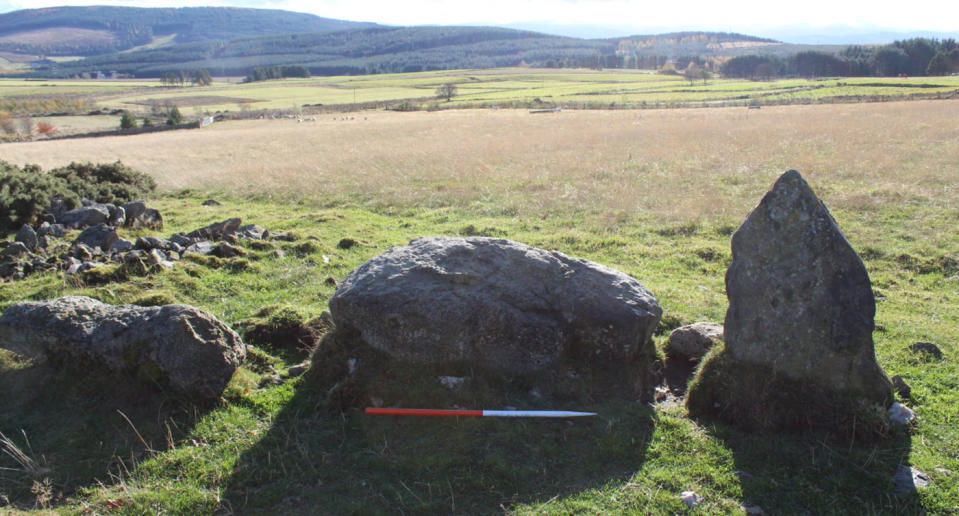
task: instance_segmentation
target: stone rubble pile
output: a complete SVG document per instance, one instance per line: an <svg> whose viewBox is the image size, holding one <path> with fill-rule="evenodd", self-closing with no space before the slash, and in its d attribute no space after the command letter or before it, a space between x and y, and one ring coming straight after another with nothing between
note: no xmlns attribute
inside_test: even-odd
<svg viewBox="0 0 959 516"><path fill-rule="evenodd" d="M244 255L245 251L236 245L239 241L262 240L291 240L286 234L271 232L257 225L242 225L241 218L232 218L186 233L176 233L167 238L153 236L139 237L134 243L117 235L118 228L160 230L164 226L161 214L140 199L120 206L94 203L84 199L83 207L68 211L60 200L52 202L37 228L25 225L17 232L13 242L2 242L0 250L0 280L18 280L37 272L60 270L70 275L82 273L107 264L121 264L133 272L144 274L152 270L170 269L178 261L188 254L211 255L220 258L230 258ZM70 243L63 240L70 231L82 230Z"/></svg>

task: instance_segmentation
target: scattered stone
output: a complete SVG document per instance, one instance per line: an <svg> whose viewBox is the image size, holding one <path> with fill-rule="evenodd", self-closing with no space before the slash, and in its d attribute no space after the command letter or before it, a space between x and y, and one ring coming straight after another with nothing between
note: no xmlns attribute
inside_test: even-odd
<svg viewBox="0 0 959 516"><path fill-rule="evenodd" d="M213 249L212 254L220 258L230 258L240 256L245 256L246 252L241 248L237 247L225 242L221 242Z"/></svg>
<svg viewBox="0 0 959 516"><path fill-rule="evenodd" d="M172 235L169 240L174 243L183 248L186 248L198 242L199 240L192 238L188 237L181 233L177 233Z"/></svg>
<svg viewBox="0 0 959 516"><path fill-rule="evenodd" d="M692 491L685 491L681 493L680 500L688 507L692 508L698 506L704 499L696 493Z"/></svg>
<svg viewBox="0 0 959 516"><path fill-rule="evenodd" d="M125 226L132 229L143 228L157 230L161 230L163 226L163 220L161 215L157 210L147 207L144 200L137 200L123 205L122 208L125 213Z"/></svg>
<svg viewBox="0 0 959 516"><path fill-rule="evenodd" d="M678 355L698 360L705 356L712 347L723 340L723 325L707 322L698 322L680 327L670 333L666 347L666 355Z"/></svg>
<svg viewBox="0 0 959 516"><path fill-rule="evenodd" d="M69 230L62 224L49 223L49 222L44 221L38 229L39 236L52 236L58 238L65 236Z"/></svg>
<svg viewBox="0 0 959 516"><path fill-rule="evenodd" d="M907 348L914 353L930 356L936 360L942 360L943 356L942 352L939 347L934 344L926 342L916 342Z"/></svg>
<svg viewBox="0 0 959 516"><path fill-rule="evenodd" d="M185 394L210 399L218 397L245 356L245 346L235 332L208 313L183 305L168 305L160 307L112 306L87 297L73 296L45 302L20 303L7 308L0 319L0 345L14 352L59 364L82 362L103 366L110 371L128 373Z"/></svg>
<svg viewBox="0 0 959 516"><path fill-rule="evenodd" d="M40 235L38 238L38 248L42 249L46 249L50 246L50 242L49 238L45 235Z"/></svg>
<svg viewBox="0 0 959 516"><path fill-rule="evenodd" d="M195 230L187 234L186 237L202 240L218 241L223 239L226 235L234 233L239 227L242 221L240 218L232 218L221 222L212 224L208 226Z"/></svg>
<svg viewBox="0 0 959 516"><path fill-rule="evenodd" d="M110 218L110 213L107 207L103 205L91 205L66 212L56 217L57 222L69 228L80 229L85 228L99 224L106 224Z"/></svg>
<svg viewBox="0 0 959 516"><path fill-rule="evenodd" d="M266 230L260 226L256 225L245 225L237 228L235 235L238 240L261 240Z"/></svg>
<svg viewBox="0 0 959 516"><path fill-rule="evenodd" d="M914 492L918 489L928 487L930 483L929 477L923 472L915 468L904 465L899 465L894 475L894 490L895 494L900 496Z"/></svg>
<svg viewBox="0 0 959 516"><path fill-rule="evenodd" d="M939 474L945 476L949 476L953 474L954 474L954 472L950 470L945 468L938 467L934 470Z"/></svg>
<svg viewBox="0 0 959 516"><path fill-rule="evenodd" d="M272 253L273 257L277 259L281 259L286 257L286 252L280 249L276 249L272 251Z"/></svg>
<svg viewBox="0 0 959 516"><path fill-rule="evenodd" d="M894 375L891 379L895 391L899 394L901 398L905 399L909 399L911 396L911 388L900 375Z"/></svg>
<svg viewBox="0 0 959 516"><path fill-rule="evenodd" d="M651 336L663 312L652 294L635 279L598 264L506 240L482 237L460 238L429 237L417 239L403 247L394 248L358 267L341 283L329 304L336 327L356 329L365 343L393 357L422 363L466 361L501 372L523 374L546 370L565 357L574 358L582 365L600 364L605 368L625 368L634 355L652 350Z"/></svg>
<svg viewBox="0 0 959 516"><path fill-rule="evenodd" d="M444 376L440 376L438 379L439 383L444 387L448 389L453 390L457 389L462 386L466 379L465 377Z"/></svg>
<svg viewBox="0 0 959 516"><path fill-rule="evenodd" d="M146 262L150 265L156 265L167 260L167 258L163 251L159 249L151 249L148 253L146 258Z"/></svg>
<svg viewBox="0 0 959 516"><path fill-rule="evenodd" d="M758 505L754 505L752 506L744 506L743 509L747 515L756 516L760 516L765 514L764 510Z"/></svg>
<svg viewBox="0 0 959 516"><path fill-rule="evenodd" d="M85 245L91 249L98 248L102 250L106 250L110 248L112 244L119 239L114 227L109 226L104 223L101 223L84 229L74 241L72 246Z"/></svg>
<svg viewBox="0 0 959 516"><path fill-rule="evenodd" d="M0 257L18 259L30 256L30 250L23 242L15 241L9 245L2 251L0 251Z"/></svg>
<svg viewBox="0 0 959 516"><path fill-rule="evenodd" d="M92 260L94 256L94 251L88 246L82 243L75 245L72 249L72 256L81 261L85 261Z"/></svg>
<svg viewBox="0 0 959 516"><path fill-rule="evenodd" d="M36 252L39 247L39 240L36 232L30 225L23 225L17 233L14 240L23 244L32 252Z"/></svg>
<svg viewBox="0 0 959 516"><path fill-rule="evenodd" d="M221 203L213 199L208 199L201 204L204 206L221 206Z"/></svg>
<svg viewBox="0 0 959 516"><path fill-rule="evenodd" d="M855 407L866 405L888 406L893 398L892 383L876 360L872 336L874 326L875 302L867 271L825 207L798 172L791 170L781 176L732 237L732 261L726 274L726 289L729 301L725 322L725 350L713 356L702 366L687 395L687 405L692 415L712 415L746 428L799 428L814 426L844 431L855 425ZM807 406L815 406L822 416L810 419L797 404L800 399Z"/></svg>
<svg viewBox="0 0 959 516"><path fill-rule="evenodd" d="M292 242L296 240L294 236L286 233L266 231L263 235L264 239L284 241L288 242Z"/></svg>
<svg viewBox="0 0 959 516"><path fill-rule="evenodd" d="M915 419L914 413L912 410L898 402L893 402L888 411L890 421L895 424L904 426L907 425Z"/></svg>
<svg viewBox="0 0 959 516"><path fill-rule="evenodd" d="M148 272L148 267L138 252L134 251L124 255L122 268L124 273L129 276L145 276Z"/></svg>
<svg viewBox="0 0 959 516"><path fill-rule="evenodd" d="M148 251L154 249L167 249L171 243L170 241L151 236L137 238L134 249Z"/></svg>
<svg viewBox="0 0 959 516"><path fill-rule="evenodd" d="M106 206L108 209L110 215L109 216L108 224L115 227L124 226L126 218L125 211L122 207L118 207L112 204L107 204Z"/></svg>
<svg viewBox="0 0 959 516"><path fill-rule="evenodd" d="M333 276L329 276L324 280L324 284L328 286L335 287L339 284L338 283L335 278L331 277Z"/></svg>
<svg viewBox="0 0 959 516"><path fill-rule="evenodd" d="M103 262L95 261L85 261L76 269L75 273L83 273L88 271L105 265Z"/></svg>
<svg viewBox="0 0 959 516"><path fill-rule="evenodd" d="M109 251L114 252L122 253L130 251L134 249L135 247L134 243L128 240L121 238L119 238L109 246Z"/></svg>
<svg viewBox="0 0 959 516"><path fill-rule="evenodd" d="M310 366L310 362L304 362L290 367L288 371L288 376L292 378L300 376L308 370Z"/></svg>
<svg viewBox="0 0 959 516"><path fill-rule="evenodd" d="M207 241L201 241L189 246L184 250L184 254L188 254L193 253L203 255L209 255L213 252L214 248L211 242Z"/></svg>
<svg viewBox="0 0 959 516"><path fill-rule="evenodd" d="M351 238L343 238L338 242L337 247L340 249L347 250L352 248L358 245L357 241Z"/></svg>

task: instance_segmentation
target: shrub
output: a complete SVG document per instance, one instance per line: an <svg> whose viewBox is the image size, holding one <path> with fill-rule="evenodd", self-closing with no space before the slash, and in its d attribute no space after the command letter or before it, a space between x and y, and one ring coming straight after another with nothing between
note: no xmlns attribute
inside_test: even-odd
<svg viewBox="0 0 959 516"><path fill-rule="evenodd" d="M103 203L121 204L146 197L155 190L156 184L152 177L132 169L118 161L112 164L72 163L65 167L51 170L50 174L65 181L71 190L80 197Z"/></svg>
<svg viewBox="0 0 959 516"><path fill-rule="evenodd" d="M133 129L137 127L137 121L133 114L128 111L124 111L120 123L120 129L125 130Z"/></svg>
<svg viewBox="0 0 959 516"><path fill-rule="evenodd" d="M7 230L14 230L25 224L34 224L53 199L60 198L71 208L79 205L79 197L71 189L69 184L61 178L43 173L37 166L27 166L23 170L0 160L0 228Z"/></svg>
<svg viewBox="0 0 959 516"><path fill-rule="evenodd" d="M168 118L166 122L167 125L177 125L183 122L183 117L177 106L173 106L168 113Z"/></svg>

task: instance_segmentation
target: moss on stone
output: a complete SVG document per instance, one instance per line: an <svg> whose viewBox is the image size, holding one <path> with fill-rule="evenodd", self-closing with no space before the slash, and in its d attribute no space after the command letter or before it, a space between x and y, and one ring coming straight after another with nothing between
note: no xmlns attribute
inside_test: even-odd
<svg viewBox="0 0 959 516"><path fill-rule="evenodd" d="M765 367L736 360L721 346L717 346L703 359L688 390L686 403L690 416L720 421L751 431L783 431L820 430L842 437L859 440L880 438L889 434L890 428L885 413L885 406L864 401L864 397L854 392L843 392L777 374Z"/></svg>

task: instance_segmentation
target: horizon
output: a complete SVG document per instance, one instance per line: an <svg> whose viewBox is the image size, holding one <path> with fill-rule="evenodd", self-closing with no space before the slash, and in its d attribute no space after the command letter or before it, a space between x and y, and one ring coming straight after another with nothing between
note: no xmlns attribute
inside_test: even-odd
<svg viewBox="0 0 959 516"><path fill-rule="evenodd" d="M447 0L413 0L399 4L382 0L330 0L315 2L307 0L99 0L0 0L0 13L29 9L66 6L168 7L228 7L274 9L310 14L326 18L400 26L433 25L499 26L581 38L612 38L632 35L690 31L731 32L795 43L834 44L885 43L908 37L959 37L959 28L950 24L959 17L959 3L936 1L925 4L921 12L903 12L900 8L841 4L819 0L810 0L801 12L789 13L789 24L782 22L783 14L768 11L767 5L756 0L745 0L719 5L702 0L694 0L681 6L672 4L641 6L627 0L492 0L484 4L481 12L461 8L461 4ZM621 21L630 19L638 20L633 23ZM667 22L681 18L681 23Z"/></svg>

